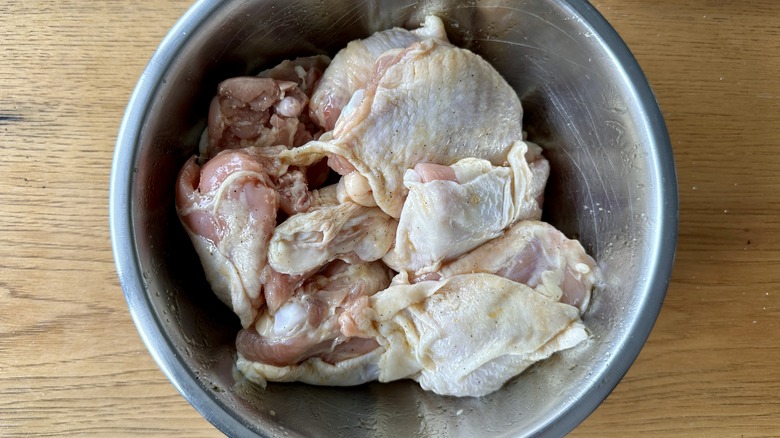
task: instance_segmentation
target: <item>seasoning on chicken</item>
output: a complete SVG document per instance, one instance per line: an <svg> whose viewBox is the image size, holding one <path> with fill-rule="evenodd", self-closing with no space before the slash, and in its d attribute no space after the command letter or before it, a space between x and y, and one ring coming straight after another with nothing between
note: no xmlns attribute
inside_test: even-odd
<svg viewBox="0 0 780 438"><path fill-rule="evenodd" d="M272 177L279 170L244 151L226 151L208 162L201 169L196 162L196 157L190 158L179 173L176 191L176 205L178 214L199 256L207 278L215 294L239 316L242 326L248 326L257 316L259 307L264 304L264 297L261 293L263 271L266 266L266 253L268 242L276 224L276 217L280 202Z"/></svg>
<svg viewBox="0 0 780 438"><path fill-rule="evenodd" d="M380 67L364 90L356 92L336 123L331 140L310 142L285 154L285 159L292 164L305 165L321 160L326 155L347 163L366 179L376 204L389 215L399 218L407 191L403 184L403 173L419 163L450 165L461 159L469 157L484 159L497 166L504 163L513 144L522 138L522 107L515 92L489 63L474 53L428 38L376 62Z"/></svg>

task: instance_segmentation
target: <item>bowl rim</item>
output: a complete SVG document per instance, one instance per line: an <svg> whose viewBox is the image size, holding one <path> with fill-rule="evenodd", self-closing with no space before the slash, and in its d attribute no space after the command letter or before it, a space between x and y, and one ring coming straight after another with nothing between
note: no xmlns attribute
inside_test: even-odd
<svg viewBox="0 0 780 438"><path fill-rule="evenodd" d="M133 321L146 347L156 363L179 393L209 422L228 436L256 436L251 427L236 417L227 407L204 388L192 371L188 369L168 336L162 329L163 324L153 312L140 269L132 224L132 188L134 169L127 163L135 163L146 114L152 105L164 75L197 30L226 3L213 0L198 0L177 21L158 46L140 77L130 97L117 135L110 176L109 221L113 255L118 276ZM656 274L648 280L646 295L640 305L643 310L628 329L630 334L616 350L602 376L564 410L544 424L540 424L533 434L539 436L562 436L571 431L591 414L615 388L639 355L659 315L670 282L677 242L679 213L677 179L671 143L659 105L641 68L626 44L602 15L587 0L560 0L577 13L611 54L640 107L644 109L643 121L651 148L654 178L659 182L657 202L652 210L657 214L651 262L648 271Z"/></svg>
<svg viewBox="0 0 780 438"><path fill-rule="evenodd" d="M651 160L655 165L653 178L659 182L656 203L650 210L658 215L654 220L656 227L648 271L655 273L648 281L644 298L640 305L643 310L628 329L630 335L618 346L604 370L610 370L597 378L599 383L590 387L556 419L538 428L538 436L562 436L570 432L588 417L611 393L632 366L645 344L660 313L668 288L673 268L678 236L679 209L677 177L670 137L657 100L644 73L627 45L608 21L587 0L563 0L593 29L595 35L604 41L603 49L610 53L624 75L626 84L633 92L636 100L645 111L642 118L648 135L648 143L654 146L648 150L654 155Z"/></svg>

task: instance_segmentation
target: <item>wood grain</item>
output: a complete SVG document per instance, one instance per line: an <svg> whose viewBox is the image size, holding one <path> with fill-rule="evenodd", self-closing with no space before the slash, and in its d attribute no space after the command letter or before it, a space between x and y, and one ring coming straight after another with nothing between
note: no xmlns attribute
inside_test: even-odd
<svg viewBox="0 0 780 438"><path fill-rule="evenodd" d="M176 391L153 362L131 321L114 268L108 230L108 182L114 142L124 108L139 76L161 38L191 3L187 1L169 2L81 1L35 2L14 0L0 3L0 197L0 431L0 436L39 435L45 436L220 435Z"/></svg>
<svg viewBox="0 0 780 438"><path fill-rule="evenodd" d="M116 133L129 95L146 63L168 29L190 5L190 1L5 1L0 4L0 343L0 436L37 435L62 436L220 436L175 390L152 361L130 319L114 269L108 231L108 179ZM615 391L572 435L579 436L780 436L780 157L780 2L721 0L606 0L593 2L629 45L649 79L666 118L676 157L680 197L680 237L672 282L661 314L646 347Z"/></svg>

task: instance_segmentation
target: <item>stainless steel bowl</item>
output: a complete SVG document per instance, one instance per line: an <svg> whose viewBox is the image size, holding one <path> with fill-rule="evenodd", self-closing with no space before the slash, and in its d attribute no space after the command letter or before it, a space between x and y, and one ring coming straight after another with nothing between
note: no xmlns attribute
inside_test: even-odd
<svg viewBox="0 0 780 438"><path fill-rule="evenodd" d="M198 1L172 29L150 61L131 98L118 136L111 178L111 231L117 268L132 316L151 354L174 385L201 414L227 435L400 436L562 435L572 429L591 413L618 383L637 356L656 319L668 286L676 242L678 209L674 163L666 129L653 94L632 55L609 24L587 2L579 0L351 1L230 0L220 1ZM332 54L351 40L391 26L417 26L428 13L443 17L453 41L488 58L516 90L524 105L529 136L544 147L553 169L546 194L546 219L569 235L579 238L598 261L606 276L606 286L597 292L584 319L594 335L589 342L536 365L494 394L480 399L442 397L422 391L415 383L370 384L352 388L313 387L300 384L270 384L265 391L248 384L234 370L234 340L239 321L211 294L190 243L174 212L174 181L181 164L194 152L216 84L227 77L252 73L285 58L322 52Z"/></svg>

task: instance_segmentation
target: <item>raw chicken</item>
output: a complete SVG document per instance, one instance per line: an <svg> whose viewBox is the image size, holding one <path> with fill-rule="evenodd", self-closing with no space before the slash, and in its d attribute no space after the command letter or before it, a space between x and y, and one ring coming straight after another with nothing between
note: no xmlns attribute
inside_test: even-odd
<svg viewBox="0 0 780 438"><path fill-rule="evenodd" d="M522 221L517 223L499 237L483 244L469 253L454 261L443 266L437 276L443 279L462 274L473 273L493 273L519 283L525 284L551 299L572 305L584 312L590 300L591 292L601 281L601 273L595 262L586 252L578 241L569 239L562 233L551 225L541 221Z"/></svg>
<svg viewBox="0 0 780 438"><path fill-rule="evenodd" d="M508 154L508 166L493 166L489 161L475 158L465 158L450 166L419 164L404 174L404 185L409 191L401 213L393 251L384 258L385 262L395 270L408 272L416 276L439 269L442 262L451 260L502 234L503 230L520 220L541 218L541 206L538 201L542 196L550 165L539 155L537 162L538 173L533 171L526 159L529 144L518 140Z"/></svg>
<svg viewBox="0 0 780 438"><path fill-rule="evenodd" d="M199 256L207 278L215 294L239 316L242 326L246 327L253 322L263 301L261 276L266 264L265 254L270 237L276 224L276 216L280 201L269 171L274 174L275 169L244 151L226 151L211 160L201 169L196 162L196 157L190 158L179 173L176 191L176 205L179 216Z"/></svg>
<svg viewBox="0 0 780 438"><path fill-rule="evenodd" d="M294 290L326 263L339 258L353 262L374 261L385 255L391 245L397 222L377 208L366 208L353 203L339 204L334 187L308 192L305 174L298 169L284 164L277 157L287 148L278 146L223 151L200 168L193 156L180 171L177 188L177 210L199 256L209 282L216 295L238 315L244 328L253 322L264 303L272 313L289 299ZM277 228L278 210L291 216Z"/></svg>
<svg viewBox="0 0 780 438"><path fill-rule="evenodd" d="M332 386L353 386L377 380L379 375L378 362L384 349L377 348L362 355L340 361L336 363L330 363L318 357L314 357L298 364L279 367L247 359L238 353L236 363L237 369L249 380L265 388L268 382L300 382L313 385Z"/></svg>
<svg viewBox="0 0 780 438"><path fill-rule="evenodd" d="M347 202L319 206L305 213L296 214L278 226L274 232L269 245L269 263L278 272L295 275L304 273L336 259L346 260L353 263L378 260L386 254L392 244L398 222L375 207L365 207L347 200Z"/></svg>
<svg viewBox="0 0 780 438"><path fill-rule="evenodd" d="M588 337L577 308L556 301L524 285L493 274L468 274L453 276L441 281L425 281L410 285L406 284L394 285L370 297L364 308L353 307L349 313L358 332L375 335L377 341L385 350L378 360L379 380L384 382L408 378L418 381L423 388L443 395L466 396L482 396L497 390L508 380L535 362L545 359L555 352L575 346Z"/></svg>
<svg viewBox="0 0 780 438"><path fill-rule="evenodd" d="M310 112L313 118L327 131L332 130L343 108L349 101L354 92L365 87L373 73L375 61L388 50L404 48L415 42L421 41L428 38L433 38L446 42L447 37L442 20L434 16L430 16L426 18L424 26L412 31L400 28L395 28L375 33L366 39L352 41L343 49L336 54L330 66L325 72L319 85L311 97Z"/></svg>
<svg viewBox="0 0 780 438"><path fill-rule="evenodd" d="M219 83L217 95L212 100L209 111L208 124L201 146L201 156L212 157L223 150L243 148L253 146L259 147L280 145L289 146L299 146L321 135L322 129L309 119L308 106L309 97L329 62L328 58L322 55L285 61L278 66L260 73L258 76L231 78Z"/></svg>
<svg viewBox="0 0 780 438"><path fill-rule="evenodd" d="M326 56L322 55L303 57L292 60L285 60L273 68L261 71L257 76L259 77L270 78L281 81L295 82L300 90L307 96L311 97L321 80L325 71L330 64L331 60Z"/></svg>
<svg viewBox="0 0 780 438"><path fill-rule="evenodd" d="M310 208L313 210L338 204L339 202L337 195L337 186L334 184L310 191Z"/></svg>
<svg viewBox="0 0 780 438"><path fill-rule="evenodd" d="M286 153L285 159L292 164L305 165L321 160L324 156L339 157L366 179L376 204L389 215L399 218L406 194L403 179L404 172L420 163L450 165L463 158L470 157L484 159L497 166L507 161L509 150L515 142L522 139L522 108L516 93L486 60L471 52L429 39L412 45L396 54L376 62L379 67L364 91L356 92L338 120L329 141L315 141Z"/></svg>
<svg viewBox="0 0 780 438"><path fill-rule="evenodd" d="M339 384L340 379L346 379L352 384L363 383L362 379L351 376L345 377L344 373L354 374L351 367L345 365L376 350L380 345L371 337L355 337L344 333L344 324L351 324L352 320L340 318L345 310L358 303L364 304L370 296L389 285L391 273L381 262L353 264L337 261L328 265L304 283L283 306L273 313L264 311L252 327L240 331L236 342L238 351L242 359L251 363L245 366L253 371L248 375L263 386L266 380L283 381L305 379L314 380L320 384ZM374 378L371 373L359 372L356 376L365 375Z"/></svg>

